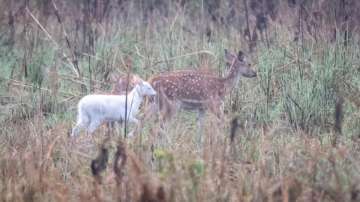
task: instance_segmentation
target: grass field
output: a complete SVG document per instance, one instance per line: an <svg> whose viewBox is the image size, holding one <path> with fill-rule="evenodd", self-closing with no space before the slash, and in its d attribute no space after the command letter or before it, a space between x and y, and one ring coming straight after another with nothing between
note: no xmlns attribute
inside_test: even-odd
<svg viewBox="0 0 360 202"><path fill-rule="evenodd" d="M104 15L87 12L86 1L46 1L50 14L45 15L39 2L31 0L26 7L2 0L0 10L7 10L6 14L0 16L0 70L0 201L360 201L360 48L356 31L345 43L342 36L330 41L321 33L317 39L305 32L302 38L294 41L295 28L288 24L292 19L290 15L280 23L275 20L269 22L266 31L259 36L254 49L249 51L250 43L243 34L244 8L239 4L233 18L229 15L232 1L221 1L216 13L228 22L214 21L206 11L204 1L167 2L162 4L157 1L124 1L123 7L116 7L114 2L108 1L113 6ZM204 141L202 145L197 144L196 113L180 112L162 130L154 120L143 120L132 138L124 138L123 128L119 127L108 136L106 128L101 126L92 137L83 133L77 138L70 138L69 133L76 120L76 104L82 96L91 93L109 93L118 76L129 72L137 74L146 79L156 74L177 69L207 68L221 76L226 74L227 70L224 59L224 49L246 52L258 76L253 79L242 78L238 84L225 99L225 121L219 122L212 113L207 114L203 134ZM7 16L15 16L15 24L5 23ZM91 168L91 164L96 167L107 166L104 170ZM57 4L58 10L53 8L53 2ZM60 22L55 16L58 11ZM130 130L136 129L132 124ZM143 111L139 117L144 117Z"/></svg>

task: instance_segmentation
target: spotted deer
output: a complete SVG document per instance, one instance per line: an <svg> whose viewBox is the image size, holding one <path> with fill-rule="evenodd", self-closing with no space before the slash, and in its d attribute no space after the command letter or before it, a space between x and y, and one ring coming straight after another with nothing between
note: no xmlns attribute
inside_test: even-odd
<svg viewBox="0 0 360 202"><path fill-rule="evenodd" d="M251 78L257 76L256 72L252 69L250 64L246 60L243 52L239 51L238 55L231 53L225 49L225 58L226 62L230 67L228 74L224 77L219 77L212 73L195 70L183 70L164 73L155 76L150 79L149 82L158 93L155 103L163 121L171 118L178 109L190 110L198 112L198 126L200 130L202 126L202 121L206 110L208 110L216 115L220 117L222 113L220 109L226 94L234 87L240 78L240 76Z"/></svg>

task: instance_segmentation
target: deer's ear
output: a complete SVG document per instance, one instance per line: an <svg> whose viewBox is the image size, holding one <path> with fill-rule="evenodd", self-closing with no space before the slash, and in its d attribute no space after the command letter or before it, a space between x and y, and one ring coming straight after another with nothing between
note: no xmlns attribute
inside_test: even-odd
<svg viewBox="0 0 360 202"><path fill-rule="evenodd" d="M235 55L231 53L226 49L224 50L225 56L225 60L230 63L233 61L234 57L237 57Z"/></svg>
<svg viewBox="0 0 360 202"><path fill-rule="evenodd" d="M139 76L134 74L133 76L133 80L136 82L139 82L140 83L144 81L145 80L142 80Z"/></svg>
<svg viewBox="0 0 360 202"><path fill-rule="evenodd" d="M147 81L143 81L141 82L142 86L149 87L150 86L151 88L151 86Z"/></svg>
<svg viewBox="0 0 360 202"><path fill-rule="evenodd" d="M143 81L142 81L137 84L141 87L145 85L144 84Z"/></svg>
<svg viewBox="0 0 360 202"><path fill-rule="evenodd" d="M238 56L237 56L240 61L244 61L245 55L241 50L238 52Z"/></svg>

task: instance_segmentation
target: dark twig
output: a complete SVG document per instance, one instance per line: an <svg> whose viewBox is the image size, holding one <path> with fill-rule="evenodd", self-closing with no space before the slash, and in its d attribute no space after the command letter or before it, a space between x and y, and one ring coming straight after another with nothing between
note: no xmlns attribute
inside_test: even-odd
<svg viewBox="0 0 360 202"><path fill-rule="evenodd" d="M233 118L231 122L230 137L230 143L232 144L234 141L236 133L239 127L238 118L239 117L234 117L236 118Z"/></svg>
<svg viewBox="0 0 360 202"><path fill-rule="evenodd" d="M95 176L99 176L99 175L106 167L108 160L108 151L103 145L100 150L100 152L97 158L93 160L92 159L91 166L91 170L93 175Z"/></svg>
<svg viewBox="0 0 360 202"><path fill-rule="evenodd" d="M98 183L102 182L101 181L101 178L100 173L104 170L106 169L108 161L109 153L107 147L106 149L106 144L109 140L111 138L107 137L102 144L100 148L100 151L97 157L93 160L92 161L90 166L91 168L92 173Z"/></svg>
<svg viewBox="0 0 360 202"><path fill-rule="evenodd" d="M343 104L344 100L343 97L339 97L336 102L335 107L334 120L335 118L334 131L335 131L334 138L332 144L334 146L336 146L337 142L338 136L342 134L342 129L343 111Z"/></svg>
<svg viewBox="0 0 360 202"><path fill-rule="evenodd" d="M114 156L114 165L113 169L116 176L116 181L118 185L120 185L122 180L123 174L124 174L123 169L126 163L127 159L126 149L125 146L124 142L120 141L117 146L117 150Z"/></svg>

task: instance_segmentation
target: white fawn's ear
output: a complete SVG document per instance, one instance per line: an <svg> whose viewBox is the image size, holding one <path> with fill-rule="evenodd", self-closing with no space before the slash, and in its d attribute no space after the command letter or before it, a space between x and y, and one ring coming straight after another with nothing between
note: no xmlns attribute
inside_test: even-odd
<svg viewBox="0 0 360 202"><path fill-rule="evenodd" d="M142 83L144 80L141 79L138 75L134 74L132 78L133 82L136 83Z"/></svg>
<svg viewBox="0 0 360 202"><path fill-rule="evenodd" d="M142 79L139 83L140 86L145 86L145 81L142 81Z"/></svg>
<svg viewBox="0 0 360 202"><path fill-rule="evenodd" d="M141 88L147 89L150 85L151 84L147 84L149 83L145 81L141 81L140 84Z"/></svg>

